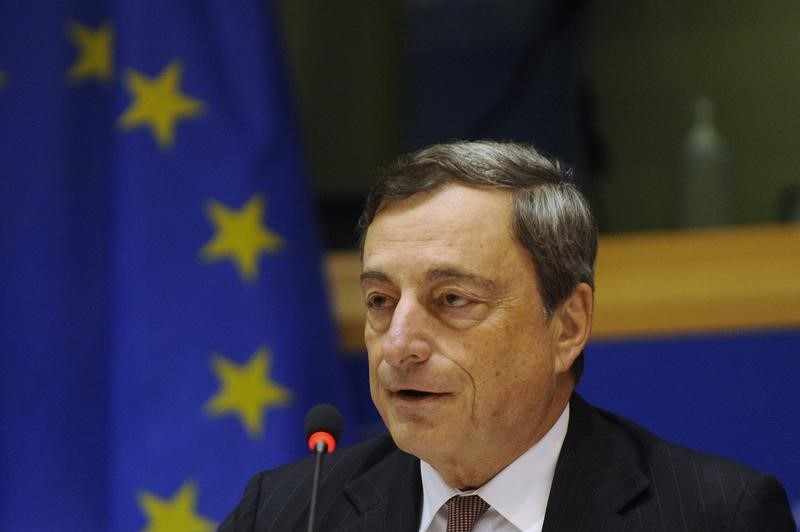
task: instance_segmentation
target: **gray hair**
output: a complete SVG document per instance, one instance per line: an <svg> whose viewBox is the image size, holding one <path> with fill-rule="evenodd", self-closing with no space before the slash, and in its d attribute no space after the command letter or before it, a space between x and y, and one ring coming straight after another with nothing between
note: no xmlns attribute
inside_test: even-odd
<svg viewBox="0 0 800 532"><path fill-rule="evenodd" d="M368 195L358 225L362 252L367 230L383 204L420 194L433 192L449 184L459 184L481 188L510 190L513 199L512 228L515 237L532 258L541 294L548 318L580 282L585 282L594 289L593 269L597 251L597 228L587 201L575 185L571 169L560 162L544 155L531 146L517 143L485 141L451 143L434 145L400 157L385 170ZM577 384L583 370L582 353L571 368Z"/></svg>

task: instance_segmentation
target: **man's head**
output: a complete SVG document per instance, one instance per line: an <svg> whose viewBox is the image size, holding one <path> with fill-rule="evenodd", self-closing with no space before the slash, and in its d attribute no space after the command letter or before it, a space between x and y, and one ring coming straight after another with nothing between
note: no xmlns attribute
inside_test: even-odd
<svg viewBox="0 0 800 532"><path fill-rule="evenodd" d="M484 142L436 145L399 159L370 193L362 218L362 284L368 308L365 336L370 359L372 397L399 446L431 463L450 482L464 485L485 481L545 434L559 415L580 374L579 359L591 327L593 266L596 249L596 229L587 205L562 166L523 145Z"/></svg>
<svg viewBox="0 0 800 532"><path fill-rule="evenodd" d="M434 191L448 184L454 184L509 191L513 199L512 224L515 238L533 260L547 313L553 312L578 283L584 282L594 288L594 263L597 251L597 229L587 201L575 186L571 170L558 161L547 157L528 145L493 142L457 142L432 146L401 157L388 168L368 196L359 224L362 254L368 227L382 206L387 203ZM577 385L583 370L583 358L582 354L571 368Z"/></svg>

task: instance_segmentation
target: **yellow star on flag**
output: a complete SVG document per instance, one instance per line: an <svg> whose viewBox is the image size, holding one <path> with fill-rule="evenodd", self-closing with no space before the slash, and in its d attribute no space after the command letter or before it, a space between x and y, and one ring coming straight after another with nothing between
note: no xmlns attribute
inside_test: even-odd
<svg viewBox="0 0 800 532"><path fill-rule="evenodd" d="M7 79L7 75L5 71L0 71L0 89L2 89L5 87Z"/></svg>
<svg viewBox="0 0 800 532"><path fill-rule="evenodd" d="M220 381L221 388L205 405L206 411L215 417L227 414L235 414L239 416L249 435L254 438L258 437L263 433L265 409L286 404L290 401L290 391L270 378L271 358L268 350L263 347L257 350L248 362L240 366L236 362L217 354L212 357L212 369Z"/></svg>
<svg viewBox="0 0 800 532"><path fill-rule="evenodd" d="M169 499L163 499L149 492L142 490L137 495L137 501L148 521L144 532L171 532L175 531L192 532L203 532L215 530L216 524L196 513L197 493L197 488L194 482L188 480L180 488L178 492Z"/></svg>
<svg viewBox="0 0 800 532"><path fill-rule="evenodd" d="M204 260L213 261L229 258L234 261L241 277L247 282L253 282L258 276L258 262L261 254L275 251L283 245L281 237L269 230L262 222L265 209L265 203L262 197L257 194L252 196L240 210L231 209L216 200L209 200L206 210L207 215L216 231L215 235L205 244L200 253Z"/></svg>
<svg viewBox="0 0 800 532"><path fill-rule="evenodd" d="M201 114L204 108L204 103L181 92L180 88L182 69L180 61L174 60L157 76L152 79L137 71L130 69L125 74L125 85L133 100L118 121L123 130L130 130L138 127L149 126L160 148L164 149L173 145L174 141L176 122L183 119L195 118Z"/></svg>
<svg viewBox="0 0 800 532"><path fill-rule="evenodd" d="M67 74L68 78L73 81L79 81L94 78L105 83L111 79L113 71L112 61L113 55L113 40L114 32L111 24L106 23L96 30L76 22L70 22L67 27L67 33L69 38L78 49L79 55Z"/></svg>

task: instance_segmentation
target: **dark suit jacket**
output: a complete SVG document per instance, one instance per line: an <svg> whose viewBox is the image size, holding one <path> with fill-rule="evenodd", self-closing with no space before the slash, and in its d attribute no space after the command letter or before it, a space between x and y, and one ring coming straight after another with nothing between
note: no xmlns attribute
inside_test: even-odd
<svg viewBox="0 0 800 532"><path fill-rule="evenodd" d="M568 432L558 461L544 521L544 532L563 531L759 531L780 532L796 530L785 491L774 478L721 458L700 453L665 442L638 425L613 414L592 408L577 395L572 398ZM319 491L316 522L319 531L416 531L419 525L422 491L418 459L397 449L389 436L380 436L328 455ZM306 531L308 506L314 464L311 458L256 475L247 486L241 501L219 529L225 531Z"/></svg>

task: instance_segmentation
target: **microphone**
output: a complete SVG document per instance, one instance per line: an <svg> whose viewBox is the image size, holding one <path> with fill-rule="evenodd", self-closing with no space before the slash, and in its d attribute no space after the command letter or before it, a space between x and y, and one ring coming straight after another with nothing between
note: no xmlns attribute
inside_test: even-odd
<svg viewBox="0 0 800 532"><path fill-rule="evenodd" d="M335 450L336 442L341 433L343 424L343 419L342 415L336 407L325 403L321 403L316 405L310 409L305 418L305 433L310 450L314 451L331 453ZM319 449L320 444L325 447Z"/></svg>
<svg viewBox="0 0 800 532"><path fill-rule="evenodd" d="M317 496L324 454L333 452L336 446L336 442L342 430L343 422L343 417L337 408L329 404L321 403L311 408L305 418L305 433L308 443L309 449L315 452L316 459L313 479L307 532L313 532L314 525Z"/></svg>

